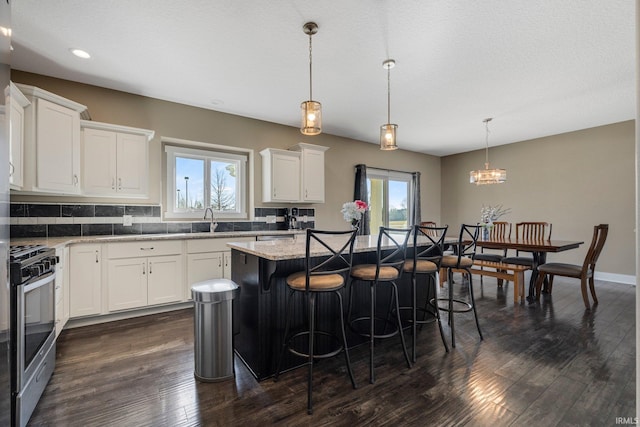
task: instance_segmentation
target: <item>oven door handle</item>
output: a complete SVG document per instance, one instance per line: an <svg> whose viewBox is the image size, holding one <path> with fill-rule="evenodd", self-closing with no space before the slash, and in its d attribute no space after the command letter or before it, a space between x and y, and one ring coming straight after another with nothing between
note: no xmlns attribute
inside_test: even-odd
<svg viewBox="0 0 640 427"><path fill-rule="evenodd" d="M56 272L52 272L52 273L45 276L41 276L38 280L32 283L26 284L28 285L23 285L25 293L38 288L45 285L49 283L53 280L55 280L56 274Z"/></svg>

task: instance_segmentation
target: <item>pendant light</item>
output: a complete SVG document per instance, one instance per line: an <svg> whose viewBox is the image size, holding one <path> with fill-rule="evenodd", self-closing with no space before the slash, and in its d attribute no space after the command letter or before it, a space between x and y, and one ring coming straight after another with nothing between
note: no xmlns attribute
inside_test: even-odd
<svg viewBox="0 0 640 427"><path fill-rule="evenodd" d="M387 102L388 112L387 123L380 127L380 150L394 150L398 149L396 142L397 125L391 123L390 116L390 69L395 66L395 60L391 59L386 59L382 65L387 71Z"/></svg>
<svg viewBox="0 0 640 427"><path fill-rule="evenodd" d="M506 169L490 169L489 164L489 156L488 152L489 146L488 140L489 136L489 131L488 124L493 118L487 118L482 121L485 123L486 133L485 169L481 170L470 171L470 183L478 185L497 184L504 183L506 180Z"/></svg>
<svg viewBox="0 0 640 427"><path fill-rule="evenodd" d="M312 94L312 36L317 33L318 27L316 23L312 22L308 22L303 25L303 32L309 36L309 100L301 103L301 126L300 130L303 135L319 135L322 131L322 111L321 102L313 101Z"/></svg>

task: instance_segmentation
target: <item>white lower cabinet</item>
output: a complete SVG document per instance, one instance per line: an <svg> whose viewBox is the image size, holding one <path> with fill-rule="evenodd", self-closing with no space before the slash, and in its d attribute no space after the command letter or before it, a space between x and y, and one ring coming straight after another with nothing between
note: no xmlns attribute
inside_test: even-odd
<svg viewBox="0 0 640 427"><path fill-rule="evenodd" d="M184 300L182 241L145 241L139 242L113 243L108 245L107 277L108 289L108 311L116 311L143 307L153 305L177 302Z"/></svg>
<svg viewBox="0 0 640 427"><path fill-rule="evenodd" d="M254 237L237 238L223 239L219 238L215 239L196 239L187 241L187 293L188 299L191 299L191 286L195 283L209 279L224 278L231 278L231 252L226 245L227 241L241 242L242 241L255 241Z"/></svg>
<svg viewBox="0 0 640 427"><path fill-rule="evenodd" d="M69 313L71 318L93 315L101 314L101 262L101 245L97 244L84 244L71 246L69 253Z"/></svg>

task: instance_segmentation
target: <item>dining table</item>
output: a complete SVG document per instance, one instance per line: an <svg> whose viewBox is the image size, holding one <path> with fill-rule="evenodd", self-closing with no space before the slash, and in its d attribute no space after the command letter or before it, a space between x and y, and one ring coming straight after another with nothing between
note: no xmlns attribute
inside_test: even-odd
<svg viewBox="0 0 640 427"><path fill-rule="evenodd" d="M477 246L488 249L513 250L531 253L533 261L532 272L527 299L529 303L535 302L535 285L538 274L538 267L546 262L547 254L562 252L578 248L584 241L545 239L529 239L505 238L503 239L492 239L484 240L480 239L476 241Z"/></svg>

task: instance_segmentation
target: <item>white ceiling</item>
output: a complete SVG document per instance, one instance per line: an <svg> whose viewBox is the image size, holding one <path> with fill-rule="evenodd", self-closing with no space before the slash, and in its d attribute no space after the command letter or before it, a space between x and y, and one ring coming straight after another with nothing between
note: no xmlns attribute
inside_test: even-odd
<svg viewBox="0 0 640 427"><path fill-rule="evenodd" d="M309 98L308 38L301 29L306 21L316 21L320 30L313 38L313 98L323 104L323 132L378 144L379 127L386 122L387 75L381 64L387 57L397 60L391 72L391 121L398 124L398 144L401 148L441 156L485 147L484 117L493 117L489 142L493 146L633 119L635 115L635 2L628 0L346 0L188 0L21 0L12 2L13 49L12 68L297 127L301 102ZM93 56L84 61L70 54L69 48L82 48ZM300 137L310 143L313 137Z"/></svg>

